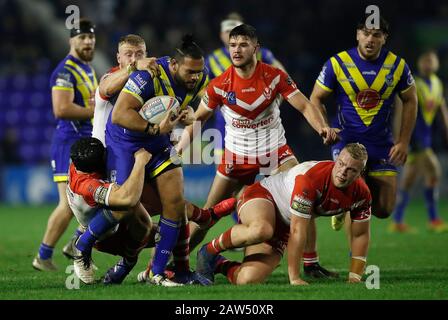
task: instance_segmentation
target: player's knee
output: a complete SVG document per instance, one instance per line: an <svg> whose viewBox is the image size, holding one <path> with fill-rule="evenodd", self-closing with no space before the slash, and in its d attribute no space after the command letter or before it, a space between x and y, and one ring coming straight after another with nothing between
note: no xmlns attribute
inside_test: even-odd
<svg viewBox="0 0 448 320"><path fill-rule="evenodd" d="M243 268L239 272L235 282L236 285L244 285L260 283L264 280L260 278L260 276L256 274L253 269L251 270L246 270Z"/></svg>
<svg viewBox="0 0 448 320"><path fill-rule="evenodd" d="M253 224L250 227L250 231L251 237L254 242L258 242L265 241L271 238L272 238L274 232L273 228L270 224L263 222L259 223Z"/></svg>
<svg viewBox="0 0 448 320"><path fill-rule="evenodd" d="M186 212L185 207L185 201L183 197L179 196L172 199L171 200L168 204L164 205L163 210L163 215L168 218L171 217L173 218L178 217L182 217L184 216Z"/></svg>

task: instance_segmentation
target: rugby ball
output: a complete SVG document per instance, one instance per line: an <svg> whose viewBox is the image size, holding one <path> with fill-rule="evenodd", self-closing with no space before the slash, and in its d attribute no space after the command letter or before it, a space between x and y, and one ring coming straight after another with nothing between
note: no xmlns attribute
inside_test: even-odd
<svg viewBox="0 0 448 320"><path fill-rule="evenodd" d="M173 97L169 96L157 96L150 99L144 103L139 112L143 119L151 123L155 124L159 124L163 120L165 116L168 111L173 110L176 115L179 111L180 105L177 99Z"/></svg>

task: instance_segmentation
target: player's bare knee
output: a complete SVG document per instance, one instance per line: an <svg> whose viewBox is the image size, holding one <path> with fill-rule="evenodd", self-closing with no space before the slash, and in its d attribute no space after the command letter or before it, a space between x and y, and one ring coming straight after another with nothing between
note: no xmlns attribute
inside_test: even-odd
<svg viewBox="0 0 448 320"><path fill-rule="evenodd" d="M169 204L166 204L163 208L163 216L169 219L173 219L178 220L183 217L184 217L186 213L185 206L185 202L183 198L184 197L176 197L176 198L172 200Z"/></svg>
<svg viewBox="0 0 448 320"><path fill-rule="evenodd" d="M271 238L272 238L274 232L273 228L270 224L263 222L259 223L254 223L250 225L250 234L252 239L250 240L257 242L265 241Z"/></svg>
<svg viewBox="0 0 448 320"><path fill-rule="evenodd" d="M244 285L260 283L262 282L262 279L256 274L255 273L253 269L251 270L245 270L243 267L238 274L237 278L236 279L236 285Z"/></svg>

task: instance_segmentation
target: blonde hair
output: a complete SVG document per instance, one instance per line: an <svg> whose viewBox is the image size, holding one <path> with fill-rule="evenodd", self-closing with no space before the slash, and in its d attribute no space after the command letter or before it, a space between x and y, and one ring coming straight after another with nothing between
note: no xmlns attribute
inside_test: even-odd
<svg viewBox="0 0 448 320"><path fill-rule="evenodd" d="M363 161L364 163L367 162L368 156L367 150L366 149L364 145L360 143L348 143L344 148L350 155L353 159Z"/></svg>
<svg viewBox="0 0 448 320"><path fill-rule="evenodd" d="M141 37L137 35L133 34L129 34L125 36L123 36L119 39L118 46L119 47L123 44L127 43L128 44L134 46L143 45L141 44L146 45L145 40Z"/></svg>

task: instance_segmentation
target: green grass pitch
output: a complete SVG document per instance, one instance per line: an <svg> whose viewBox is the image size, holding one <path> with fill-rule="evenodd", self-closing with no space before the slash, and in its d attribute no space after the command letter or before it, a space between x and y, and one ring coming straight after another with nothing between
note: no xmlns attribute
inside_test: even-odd
<svg viewBox="0 0 448 320"><path fill-rule="evenodd" d="M422 202L414 201L407 214L406 221L420 230L417 234L391 234L386 231L390 220L372 219L372 237L367 264L380 267L380 289L367 289L364 284L348 285L345 281L348 271L349 258L345 233L330 230L330 218L321 218L317 220L319 254L322 265L341 273L341 279L329 281L310 281L311 285L306 287L293 287L288 284L286 258L264 285L231 286L223 275L217 275L215 285L210 287L189 286L180 288L162 288L139 284L136 280L137 273L145 268L149 255L149 250L143 251L138 264L122 285L106 287L100 284L88 286L81 285L80 289L68 290L65 285L67 275L65 271L70 262L61 254L61 248L70 237L75 227L75 219L56 247L54 258L60 269L57 273L43 273L34 270L31 265L32 260L38 249L52 206L38 207L16 207L0 206L0 299L79 299L84 300L107 299L155 299L178 300L201 299L224 300L239 299L296 300L321 299L448 299L448 234L435 234L427 231L426 213ZM98 278L119 258L94 251L94 261L99 268ZM223 231L231 225L230 218L226 218L211 230L209 237ZM241 259L243 253L229 252L224 255L233 259ZM440 204L442 214L448 211L448 201ZM195 265L196 250L191 254L191 265Z"/></svg>

